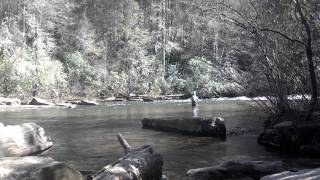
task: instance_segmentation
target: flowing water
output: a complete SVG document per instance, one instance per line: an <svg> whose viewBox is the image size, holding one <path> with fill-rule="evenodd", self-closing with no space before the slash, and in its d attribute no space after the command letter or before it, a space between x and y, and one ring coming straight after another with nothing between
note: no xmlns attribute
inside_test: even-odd
<svg viewBox="0 0 320 180"><path fill-rule="evenodd" d="M80 170L97 170L119 158L124 154L123 150L117 140L116 134L121 133L124 135L131 146L136 147L146 144L154 145L155 150L163 155L164 163L164 173L171 179L181 179L188 169L210 166L229 160L269 160L280 159L275 153L266 151L265 148L256 143L257 136L258 132L262 131L263 121L266 117L264 113L256 107L253 102L245 101L218 101L208 100L200 103L198 109L192 110L190 101L167 101L146 103L138 102L134 103L124 102L105 103L98 106L79 106L73 109L52 108L47 109L20 110L17 112L0 112L0 122L7 124L17 124L27 122L34 122L45 128L47 134L51 136L54 140L54 145L45 155L60 161L65 161ZM189 117L195 116L204 117L224 117L228 129L235 127L240 127L254 129L257 133L243 136L231 136L224 140L207 137L195 137L182 135L174 133L161 132L142 129L140 121L144 118Z"/></svg>

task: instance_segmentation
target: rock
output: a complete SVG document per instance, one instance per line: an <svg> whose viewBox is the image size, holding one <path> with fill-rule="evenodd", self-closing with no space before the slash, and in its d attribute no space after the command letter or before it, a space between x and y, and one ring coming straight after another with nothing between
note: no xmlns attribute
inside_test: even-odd
<svg viewBox="0 0 320 180"><path fill-rule="evenodd" d="M118 97L116 97L114 101L126 101L126 98Z"/></svg>
<svg viewBox="0 0 320 180"><path fill-rule="evenodd" d="M227 135L230 136L238 136L247 134L252 133L253 133L253 130L252 129L248 129L240 127L235 127L233 128L227 132Z"/></svg>
<svg viewBox="0 0 320 180"><path fill-rule="evenodd" d="M20 99L12 98L4 98L0 97L0 104L4 105L13 106L19 106L21 105L21 101Z"/></svg>
<svg viewBox="0 0 320 180"><path fill-rule="evenodd" d="M25 123L20 125L12 125L4 126L2 123L0 126L0 157L17 156L26 156L40 153L52 147L53 143L51 138L47 137L43 128L34 123Z"/></svg>
<svg viewBox="0 0 320 180"><path fill-rule="evenodd" d="M38 98L33 98L29 103L29 105L43 105L50 106L54 106L54 104L46 100Z"/></svg>
<svg viewBox="0 0 320 180"><path fill-rule="evenodd" d="M142 122L143 128L150 129L165 131L170 132L177 132L179 133L200 136L221 137L226 137L226 129L224 121L222 118L200 118L194 117L196 118L183 118L161 119L148 119L146 118L142 120Z"/></svg>
<svg viewBox="0 0 320 180"><path fill-rule="evenodd" d="M144 101L142 98L138 97L130 97L129 96L128 101L140 102Z"/></svg>
<svg viewBox="0 0 320 180"><path fill-rule="evenodd" d="M169 180L169 179L166 175L162 175L161 180Z"/></svg>
<svg viewBox="0 0 320 180"><path fill-rule="evenodd" d="M68 103L58 103L55 105L62 107L71 108L75 108L76 106L76 104Z"/></svg>
<svg viewBox="0 0 320 180"><path fill-rule="evenodd" d="M266 129L264 131L258 138L258 142L263 145L275 148L285 153L300 154L310 156L315 156L320 157L320 124L316 121L307 121L303 120L295 121L291 121L285 120L285 121L274 123L273 126Z"/></svg>
<svg viewBox="0 0 320 180"><path fill-rule="evenodd" d="M161 180L162 176L162 167L163 163L162 156L158 153L154 152L153 148L149 145L145 145L141 147L136 149L132 149L131 147L123 137L121 134L118 134L118 139L120 143L123 147L125 151L126 155L113 163L106 166L101 170L94 174L88 177L88 179L97 180Z"/></svg>
<svg viewBox="0 0 320 180"><path fill-rule="evenodd" d="M79 105L98 105L98 103L94 101L85 100L81 100L78 104Z"/></svg>
<svg viewBox="0 0 320 180"><path fill-rule="evenodd" d="M17 180L82 180L83 178L80 172L71 167L64 163L58 162L52 159L53 158L43 157L28 156L26 157L12 157L0 158L0 179Z"/></svg>
<svg viewBox="0 0 320 180"><path fill-rule="evenodd" d="M152 98L148 97L144 97L143 100L145 102L153 102L155 100Z"/></svg>
<svg viewBox="0 0 320 180"><path fill-rule="evenodd" d="M209 167L189 170L186 175L186 180L213 180L217 179L218 180L241 179L258 179L264 176L280 172L285 171L284 164L279 161L272 162L256 161L230 161L224 163L220 165Z"/></svg>
<svg viewBox="0 0 320 180"><path fill-rule="evenodd" d="M318 169L312 169L302 170L295 172L293 172L287 171L275 174L266 176L260 179L263 180L313 180L320 179L320 168L316 168Z"/></svg>

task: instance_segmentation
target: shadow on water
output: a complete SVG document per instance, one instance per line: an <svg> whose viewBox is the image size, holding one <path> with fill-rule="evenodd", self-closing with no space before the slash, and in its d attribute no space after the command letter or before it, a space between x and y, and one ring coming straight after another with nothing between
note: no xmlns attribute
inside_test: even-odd
<svg viewBox="0 0 320 180"><path fill-rule="evenodd" d="M44 127L46 131L54 140L55 144L45 155L50 156L57 160L64 161L81 170L97 170L123 155L123 151L116 137L116 133L122 133L133 147L135 147L145 144L149 144L154 146L156 150L162 154L164 159L164 174L168 175L170 179L180 179L188 169L214 165L221 162L238 159L270 160L279 159L279 156L267 151L256 143L257 135L237 136L229 137L224 141L214 138L185 136L173 133L168 133L142 129L140 120L144 118L190 117L224 117L227 129L234 127L254 128L258 131L262 131L262 126L265 115L250 102L216 102L208 100L200 103L196 108L192 109L190 101L142 103L107 103L93 107L88 107L80 106L74 109L58 109L24 110L17 112L1 112L0 121L6 124L17 124L27 122L34 122Z"/></svg>

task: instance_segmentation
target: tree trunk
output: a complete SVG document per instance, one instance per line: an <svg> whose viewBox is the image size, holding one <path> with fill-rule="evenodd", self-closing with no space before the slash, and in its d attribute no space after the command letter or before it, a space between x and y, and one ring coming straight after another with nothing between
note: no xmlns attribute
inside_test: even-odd
<svg viewBox="0 0 320 180"><path fill-rule="evenodd" d="M310 120L313 112L314 112L315 109L317 104L317 98L318 94L317 89L317 82L315 73L315 69L313 59L312 40L311 33L311 29L309 24L306 19L304 13L303 15L302 9L300 5L299 0L296 0L297 10L299 15L301 19L301 21L305 29L305 31L307 35L307 41L305 45L306 52L308 64L309 74L311 84L311 88L312 92L310 104L308 114L306 118L308 120Z"/></svg>

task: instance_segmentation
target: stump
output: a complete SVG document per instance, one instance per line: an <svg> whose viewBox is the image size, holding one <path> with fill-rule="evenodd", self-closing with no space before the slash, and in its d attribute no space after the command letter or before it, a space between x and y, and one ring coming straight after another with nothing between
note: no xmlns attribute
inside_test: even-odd
<svg viewBox="0 0 320 180"><path fill-rule="evenodd" d="M123 137L121 134L118 134L118 139L125 151L126 155L118 160L104 167L103 169L92 175L87 177L87 179L98 180L117 180L121 179L126 180L161 180L162 176L162 167L163 163L161 155L159 153L155 153L150 145L145 145L141 147L136 149L132 149L131 147Z"/></svg>
<svg viewBox="0 0 320 180"><path fill-rule="evenodd" d="M194 117L196 118L183 118L161 119L148 119L146 118L142 120L142 124L143 128L163 131L170 132L175 132L190 135L200 136L219 137L225 138L226 136L226 129L224 121L222 118L200 118Z"/></svg>

